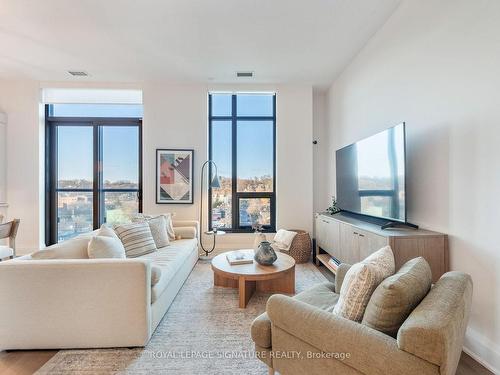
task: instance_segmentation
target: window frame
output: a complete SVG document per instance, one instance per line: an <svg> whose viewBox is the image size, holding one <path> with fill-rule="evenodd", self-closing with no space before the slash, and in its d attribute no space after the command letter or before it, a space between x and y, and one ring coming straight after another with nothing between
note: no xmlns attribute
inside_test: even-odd
<svg viewBox="0 0 500 375"><path fill-rule="evenodd" d="M103 198L106 192L136 192L138 200L138 212L142 214L143 208L143 163L142 118L119 117L63 117L51 116L50 104L46 104L45 109L45 242L47 246L58 243L57 238L58 223L57 204L57 196L59 192L83 192L92 193L93 201L93 230L98 229L105 221L105 203ZM138 189L112 189L103 187L103 172L101 167L103 159L102 141L103 137L102 131L104 126L130 126L138 128ZM59 188L57 178L57 161L58 157L57 138L57 128L65 126L79 126L92 127L93 131L93 187L85 189Z"/></svg>
<svg viewBox="0 0 500 375"><path fill-rule="evenodd" d="M267 94L265 93L231 93L231 116L218 116L212 115L212 95L223 94L214 92L208 94L208 112L209 140L208 144L209 152L209 161L213 158L212 141L213 137L212 126L213 121L231 121L231 145L232 179L231 198L232 202L231 206L232 224L232 228L219 228L223 231L233 233L248 233L253 232L252 226L241 226L239 222L239 211L240 199L251 198L266 198L270 199L270 215L271 225L263 227L262 233L271 233L276 232L276 93L272 93L272 116L237 116L237 96L247 94ZM237 129L238 121L271 121L273 125L273 192L237 192ZM209 184L208 197L208 227L210 231L213 230L212 219L212 189ZM212 165L210 162L209 171L209 176L212 176Z"/></svg>

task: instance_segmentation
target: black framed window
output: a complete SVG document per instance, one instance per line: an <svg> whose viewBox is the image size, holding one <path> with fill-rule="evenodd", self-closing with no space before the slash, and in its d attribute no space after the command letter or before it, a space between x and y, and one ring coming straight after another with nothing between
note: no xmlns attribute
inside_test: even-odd
<svg viewBox="0 0 500 375"><path fill-rule="evenodd" d="M275 231L276 223L276 95L267 93L241 93L236 94L218 93L210 93L209 98L209 158L217 164L220 187L209 189L209 223L210 229L216 228L234 232L242 232L251 231L254 224L262 225L264 231Z"/></svg>
<svg viewBox="0 0 500 375"><path fill-rule="evenodd" d="M120 114L131 115L141 115L136 110L128 108L121 112L109 107L98 105L89 106L86 112L82 105L75 105L73 113L70 105L46 105L46 244L53 244L96 229L104 223L115 224L127 222L136 214L142 211L142 119L138 117L119 117ZM76 117L82 115L82 111L92 117ZM117 117L105 117L113 112Z"/></svg>

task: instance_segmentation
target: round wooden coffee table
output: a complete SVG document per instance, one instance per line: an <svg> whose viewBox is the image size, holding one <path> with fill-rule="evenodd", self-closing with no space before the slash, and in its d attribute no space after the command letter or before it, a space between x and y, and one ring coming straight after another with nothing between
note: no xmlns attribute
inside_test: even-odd
<svg viewBox="0 0 500 375"><path fill-rule="evenodd" d="M250 264L230 265L226 257L227 252L215 256L212 261L212 269L214 273L214 285L222 287L239 288L239 308L245 308L248 302L255 291L268 292L278 292L288 294L295 294L295 261L291 256L277 252L278 257L274 264L270 266L263 266L254 261ZM241 252L246 252L253 255L254 251L251 249L247 250L238 250Z"/></svg>

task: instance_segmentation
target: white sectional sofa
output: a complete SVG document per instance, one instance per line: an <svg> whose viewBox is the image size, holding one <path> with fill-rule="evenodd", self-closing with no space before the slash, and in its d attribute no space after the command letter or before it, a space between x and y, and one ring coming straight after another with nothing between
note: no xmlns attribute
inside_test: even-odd
<svg viewBox="0 0 500 375"><path fill-rule="evenodd" d="M51 259L35 260L28 256L0 263L0 346L0 350L17 349L45 349L125 347L145 346L196 263L198 258L198 223L194 221L174 221L174 229L183 239L172 241L170 245L138 258L120 259L85 259L84 255L77 259ZM161 271L160 276L152 286L151 265L156 265ZM70 246L62 242L61 247Z"/></svg>

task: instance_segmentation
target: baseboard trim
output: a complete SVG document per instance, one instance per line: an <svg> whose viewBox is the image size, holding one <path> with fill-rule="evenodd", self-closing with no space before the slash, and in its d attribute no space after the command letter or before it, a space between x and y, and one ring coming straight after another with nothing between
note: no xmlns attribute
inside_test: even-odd
<svg viewBox="0 0 500 375"><path fill-rule="evenodd" d="M467 331L463 348L463 351L483 366L495 374L500 374L500 351L496 347L497 345L475 331L469 328Z"/></svg>

